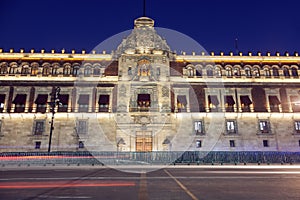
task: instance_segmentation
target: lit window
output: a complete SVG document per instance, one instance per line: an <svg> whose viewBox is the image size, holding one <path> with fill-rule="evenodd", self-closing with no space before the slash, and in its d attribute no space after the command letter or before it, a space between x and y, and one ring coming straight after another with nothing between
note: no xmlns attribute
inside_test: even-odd
<svg viewBox="0 0 300 200"><path fill-rule="evenodd" d="M0 94L0 112L3 112L5 104L5 94Z"/></svg>
<svg viewBox="0 0 300 200"><path fill-rule="evenodd" d="M89 106L89 95L79 95L78 104L78 111L81 112L88 112Z"/></svg>
<svg viewBox="0 0 300 200"><path fill-rule="evenodd" d="M245 68L245 73L246 77L251 77L252 76L251 71L252 70L248 67Z"/></svg>
<svg viewBox="0 0 300 200"><path fill-rule="evenodd" d="M237 125L235 120L230 120L226 121L226 130L227 134L233 134L237 133Z"/></svg>
<svg viewBox="0 0 300 200"><path fill-rule="evenodd" d="M269 123L268 121L261 120L263 121L259 121L259 127L260 133L269 133L270 132L270 128Z"/></svg>
<svg viewBox="0 0 300 200"><path fill-rule="evenodd" d="M99 112L108 112L109 110L109 95L99 95L99 102L98 100L99 108Z"/></svg>
<svg viewBox="0 0 300 200"><path fill-rule="evenodd" d="M263 146L265 147L269 147L269 141L267 140L263 140Z"/></svg>
<svg viewBox="0 0 300 200"><path fill-rule="evenodd" d="M232 77L232 68L228 67L226 69L226 76L228 77Z"/></svg>
<svg viewBox="0 0 300 200"><path fill-rule="evenodd" d="M201 134L205 133L204 132L203 127L203 121L197 121L195 122L194 123L194 128L196 135Z"/></svg>
<svg viewBox="0 0 300 200"><path fill-rule="evenodd" d="M229 140L230 147L235 147L235 140Z"/></svg>
<svg viewBox="0 0 300 200"><path fill-rule="evenodd" d="M222 75L221 70L218 66L217 68L216 66L215 73L217 77L221 77Z"/></svg>
<svg viewBox="0 0 300 200"><path fill-rule="evenodd" d="M254 76L256 77L260 77L260 72L259 68L254 68L253 71Z"/></svg>
<svg viewBox="0 0 300 200"><path fill-rule="evenodd" d="M201 140L197 140L196 143L196 148L201 148L202 146L202 141Z"/></svg>
<svg viewBox="0 0 300 200"><path fill-rule="evenodd" d="M40 149L41 145L41 141L37 141L36 143L35 141L35 149Z"/></svg>
<svg viewBox="0 0 300 200"><path fill-rule="evenodd" d="M264 71L266 77L271 77L271 73L269 68L265 68Z"/></svg>
<svg viewBox="0 0 300 200"><path fill-rule="evenodd" d="M300 133L300 121L296 121L294 122L295 128L296 133Z"/></svg>
<svg viewBox="0 0 300 200"><path fill-rule="evenodd" d="M235 67L233 72L234 76L239 77L241 75L240 70L240 69L236 67L236 69Z"/></svg>
<svg viewBox="0 0 300 200"><path fill-rule="evenodd" d="M76 131L77 129L77 134L87 134L87 121L85 120L78 120L77 122Z"/></svg>
<svg viewBox="0 0 300 200"><path fill-rule="evenodd" d="M45 121L43 120L36 120L34 123L34 135L42 135L44 133L45 129Z"/></svg>
<svg viewBox="0 0 300 200"><path fill-rule="evenodd" d="M193 77L194 75L194 68L190 67L188 67L187 70L187 76L189 77Z"/></svg>

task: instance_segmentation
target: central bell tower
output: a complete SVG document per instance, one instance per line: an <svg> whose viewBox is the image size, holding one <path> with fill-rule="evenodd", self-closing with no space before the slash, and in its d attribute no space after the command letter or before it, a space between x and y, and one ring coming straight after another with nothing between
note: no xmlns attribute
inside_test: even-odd
<svg viewBox="0 0 300 200"><path fill-rule="evenodd" d="M119 66L119 78L117 97L117 110L116 117L119 129L117 131L117 140L121 138L132 145L125 145L124 151L150 151L162 149L162 145L156 141L163 141L164 134L163 131L170 122L168 113L171 111L171 103L170 99L171 95L170 82L169 78L170 76L170 59L169 57L170 49L165 40L158 34L154 28L154 20L147 17L140 17L134 21L134 28L129 36L123 40L116 50L115 55L118 60Z"/></svg>

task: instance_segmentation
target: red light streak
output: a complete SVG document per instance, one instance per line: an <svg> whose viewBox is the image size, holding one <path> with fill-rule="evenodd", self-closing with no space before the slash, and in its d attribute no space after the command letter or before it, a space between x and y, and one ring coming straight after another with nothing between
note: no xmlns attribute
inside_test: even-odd
<svg viewBox="0 0 300 200"><path fill-rule="evenodd" d="M0 189L29 189L48 188L61 188L80 187L131 187L137 185L133 182L90 182L92 181L86 182L78 182L74 183L64 182L55 181L57 182L14 182L4 183L0 183Z"/></svg>

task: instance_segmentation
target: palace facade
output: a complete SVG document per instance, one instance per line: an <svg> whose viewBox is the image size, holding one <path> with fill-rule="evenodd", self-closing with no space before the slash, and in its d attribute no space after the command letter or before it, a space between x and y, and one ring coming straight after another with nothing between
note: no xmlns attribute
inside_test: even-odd
<svg viewBox="0 0 300 200"><path fill-rule="evenodd" d="M172 51L165 40L155 32L153 19L142 17L135 20L135 26L131 34L110 54L94 51L90 53L83 52L54 52L36 51L25 52L21 48L20 52L0 50L0 152L25 151L47 151L49 143L49 136L52 111L49 102L53 101L56 88L61 89L56 95L59 102L55 108L54 125L51 151L147 151L182 151L186 150L199 151L300 151L300 84L299 73L300 59L298 53L281 55L277 52L274 56L269 53L265 55L248 53L248 55L228 53L230 55L199 52L188 55L184 52L179 55Z"/></svg>

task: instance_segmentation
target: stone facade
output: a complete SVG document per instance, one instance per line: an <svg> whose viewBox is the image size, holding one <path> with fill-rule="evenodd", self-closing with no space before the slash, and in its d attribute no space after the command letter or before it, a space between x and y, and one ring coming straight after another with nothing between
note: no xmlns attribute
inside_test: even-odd
<svg viewBox="0 0 300 200"><path fill-rule="evenodd" d="M172 53L166 42L155 32L153 19L143 17L136 20L133 32L120 45L115 52L108 54L93 51L89 54L63 51L59 53L53 52L47 53L43 50L39 53L32 51L27 53L22 50L18 54L12 50L8 52L0 51L0 151L46 151L48 148L50 125L52 114L49 102L53 101L54 89L60 87L58 98L60 102L55 108L53 136L51 150L57 151L181 151L300 151L300 87L299 70L300 60L298 54L280 56L279 54L273 55L251 54L243 55L204 53L188 55Z"/></svg>

